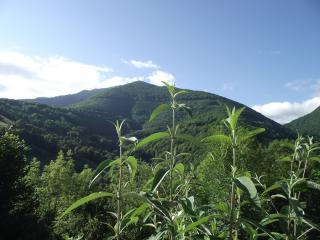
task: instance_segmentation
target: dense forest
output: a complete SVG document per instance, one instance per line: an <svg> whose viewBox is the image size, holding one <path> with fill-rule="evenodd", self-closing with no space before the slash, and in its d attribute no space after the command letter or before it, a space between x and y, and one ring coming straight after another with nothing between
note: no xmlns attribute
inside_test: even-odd
<svg viewBox="0 0 320 240"><path fill-rule="evenodd" d="M2 128L0 140L0 193L1 239L204 239L320 239L320 208L318 200L320 196L320 144L304 119L304 129L295 122L282 126L237 102L209 93L177 89L173 86L157 87L140 81L125 86L82 92L78 94L55 98L18 101L5 99L0 100L0 124Z"/></svg>

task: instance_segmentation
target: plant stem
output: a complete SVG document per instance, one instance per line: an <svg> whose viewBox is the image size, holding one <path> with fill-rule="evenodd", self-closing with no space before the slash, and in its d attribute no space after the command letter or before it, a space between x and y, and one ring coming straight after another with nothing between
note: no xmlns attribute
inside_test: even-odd
<svg viewBox="0 0 320 240"><path fill-rule="evenodd" d="M117 194L117 232L117 240L120 240L120 226L122 218L122 180L122 146L121 133L119 133L119 155L120 161L119 172L119 176Z"/></svg>
<svg viewBox="0 0 320 240"><path fill-rule="evenodd" d="M171 138L171 142L170 151L171 155L170 168L170 201L174 200L173 199L173 169L175 161L175 149L174 151L175 143L176 128L175 117L175 100L173 97L172 102L172 123Z"/></svg>
<svg viewBox="0 0 320 240"><path fill-rule="evenodd" d="M236 158L235 139L235 131L232 131L232 157L233 161L232 166L232 183L231 188L230 207L230 216L229 235L229 239L232 240L233 238L234 225L234 221L235 195L235 185L234 180L235 176Z"/></svg>

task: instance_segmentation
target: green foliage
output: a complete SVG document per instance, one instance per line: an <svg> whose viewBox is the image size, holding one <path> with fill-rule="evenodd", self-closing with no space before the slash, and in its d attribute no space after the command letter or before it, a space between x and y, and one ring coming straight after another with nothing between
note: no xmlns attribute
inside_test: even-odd
<svg viewBox="0 0 320 240"><path fill-rule="evenodd" d="M74 203L68 208L65 210L61 216L61 218L68 214L72 211L82 206L87 203L95 200L100 198L113 197L113 195L112 193L102 192L95 192L97 193L93 193L85 197L78 200Z"/></svg>
<svg viewBox="0 0 320 240"><path fill-rule="evenodd" d="M2 134L0 141L1 191L0 206L2 216L11 224L13 219L17 226L26 221L35 228L29 239L167 239L171 240L194 239L248 239L252 240L275 239L316 239L319 234L319 204L314 200L320 198L319 144L312 138L299 136L295 142L288 140L260 141L269 138L270 127L274 127L275 136L289 136L282 128L238 104L223 98L205 93L180 90L166 83L164 88L159 88L141 82L99 91L98 95L86 93L77 99L66 99L66 105L71 107L68 111L30 103L8 101L6 106L15 105L14 110L6 108L4 113L12 113L23 105L25 112L35 111L21 126L29 121L31 126L29 130L18 129L22 134L38 126L35 136L52 128L52 137L61 142L65 151L60 151L56 159L44 164L34 158L26 168L26 146L18 137L10 133ZM79 146L90 146L94 149L99 149L99 157L93 161L99 163L94 171L87 167L76 169L74 157L79 157ZM72 147L76 154L69 151L64 141L63 131L74 125L84 126L80 136L73 132L68 141L77 136L80 141ZM38 117L45 119L47 114L53 117L44 129L40 123L33 126ZM24 231L14 232L3 227L4 233L0 236L12 239L13 233L22 235ZM126 122L115 121L114 130L106 123L118 117L127 118ZM218 101L236 106L231 109L227 108L227 118ZM67 120L54 120L55 114L71 114ZM91 127L97 128L97 135L92 139ZM2 116L0 121L8 123L10 118ZM63 106L63 97L54 100ZM192 108L192 117L186 117L184 111L189 113ZM79 115L86 117L79 122L75 121ZM102 132L99 123L107 127ZM60 121L65 127L59 130ZM98 148L99 137L103 140ZM161 102L168 102L156 108ZM222 120L224 125L216 125ZM17 216L23 216L20 221ZM10 236L4 230L9 230Z"/></svg>
<svg viewBox="0 0 320 240"><path fill-rule="evenodd" d="M16 135L10 132L0 132L0 214L1 218L0 231L0 238L5 239L34 239L49 238L48 234L45 228L34 213L34 211L37 206L37 200L33 196L32 184L36 179L29 179L25 177L26 171L26 160L27 148L24 141L23 141ZM33 171L32 174L36 175L37 171Z"/></svg>
<svg viewBox="0 0 320 240"><path fill-rule="evenodd" d="M304 135L308 135L318 137L316 138L320 139L320 126L319 122L320 116L320 107L314 110L314 111L287 124L285 125L294 131L298 131L300 133Z"/></svg>

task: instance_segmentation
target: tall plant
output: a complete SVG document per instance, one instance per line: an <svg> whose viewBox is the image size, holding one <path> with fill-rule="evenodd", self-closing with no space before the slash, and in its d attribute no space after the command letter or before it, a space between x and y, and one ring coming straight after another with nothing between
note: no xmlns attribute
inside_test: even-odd
<svg viewBox="0 0 320 240"><path fill-rule="evenodd" d="M152 141L157 140L161 138L170 137L170 151L166 152L166 157L170 160L169 165L169 198L171 202L173 199L173 176L174 168L177 162L177 150L176 143L179 126L176 120L176 115L178 110L184 110L190 115L192 115L190 108L184 103L179 103L177 99L178 96L184 94L189 93L183 89L178 91L174 86L167 83L163 81L163 83L166 87L170 96L170 103L165 103L161 104L156 108L155 108L150 117L149 121L155 120L160 113L167 110L171 110L171 126L167 126L168 132L155 133L144 140L137 145L137 149L148 143Z"/></svg>
<svg viewBox="0 0 320 240"><path fill-rule="evenodd" d="M278 208L273 203L273 208L277 213L268 215L262 222L264 225L268 225L278 221L282 231L279 235L282 239L304 239L309 232L313 230L320 230L319 226L318 226L307 218L304 209L304 205L301 201L302 192L304 192L311 188L318 190L320 190L320 185L307 178L307 172L310 161L314 160L318 161L319 159L314 153L320 149L319 144L314 142L312 137L305 138L300 135L299 134L293 147L293 152L291 156L286 156L278 161L287 162L290 164L290 171L287 177L275 182L271 187L265 189L262 195L269 195L269 202L286 202L285 204L281 204Z"/></svg>
<svg viewBox="0 0 320 240"><path fill-rule="evenodd" d="M181 138L186 139L193 138L178 134L179 125L176 119L177 111L183 110L192 116L190 108L184 103L180 103L177 98L179 95L188 93L184 90L177 90L174 86L164 82L170 97L170 103L160 105L153 111L150 117L151 122L163 111L171 111L171 126L168 126L166 132L158 132L144 139L137 144L136 149L139 149L150 142L164 138L169 139L170 148L165 153L165 157L161 163L155 167L155 173L152 181L151 187L146 195L146 200L150 205L153 210L150 215L156 218L150 217L151 222L147 225L155 227L154 239L184 239L188 236L204 237L207 233L203 224L207 222L213 216L205 216L203 211L197 207L194 197L189 195L190 185L192 181L192 173L189 174L185 165L179 160L190 153L177 153L177 139ZM164 197L158 194L160 186L163 185L165 190L167 186L163 183L168 183L168 197ZM192 172L194 167L191 164L190 168ZM164 165L168 162L168 166ZM153 219L161 219L160 221Z"/></svg>
<svg viewBox="0 0 320 240"><path fill-rule="evenodd" d="M262 128L258 128L247 132L240 135L238 130L238 126L239 118L241 114L244 110L244 108L237 109L233 108L231 111L227 106L227 112L228 116L223 122L227 130L227 134L223 134L213 135L207 137L202 140L204 142L221 142L229 144L231 148L232 153L231 176L231 182L229 210L229 233L228 235L230 240L238 239L238 227L241 221L245 222L244 226L248 223L243 219L240 218L241 208L241 198L240 189L244 192L249 196L251 200L257 207L261 207L260 199L257 194L257 191L254 184L251 179L247 176L241 176L237 177L237 151L240 143L261 133L266 130Z"/></svg>
<svg viewBox="0 0 320 240"><path fill-rule="evenodd" d="M108 224L113 230L115 235L114 236L117 240L121 240L121 235L125 228L129 226L132 223L136 222L136 215L139 215L134 209L124 214L123 213L124 181L123 175L124 167L128 167L127 168L131 176L131 182L135 176L137 169L137 161L135 157L131 156L124 156L123 151L123 146L126 144L135 144L137 140L135 137L128 138L122 135L123 125L125 121L124 120L121 122L117 121L114 125L117 135L118 139L119 155L116 160L106 160L100 163L96 169L93 178L90 183L89 187L108 169L112 169L117 168L118 176L117 186L115 192L116 193L104 192L96 192L78 200L67 209L64 212L61 217L63 217L70 213L77 208L89 202L96 200L100 198L110 198L115 197L117 201L117 205L116 212L111 214L116 217L116 224L112 226Z"/></svg>

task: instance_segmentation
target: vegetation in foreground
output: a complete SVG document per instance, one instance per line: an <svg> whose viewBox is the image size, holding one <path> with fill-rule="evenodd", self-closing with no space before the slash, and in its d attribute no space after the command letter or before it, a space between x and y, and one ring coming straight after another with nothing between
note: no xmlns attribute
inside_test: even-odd
<svg viewBox="0 0 320 240"><path fill-rule="evenodd" d="M179 145L187 141L192 141L193 137L180 133L179 123L176 118L177 112L183 110L191 114L190 109L187 105L178 101L177 96L188 93L184 90L178 91L172 86L166 85L171 98L169 104L162 104L156 108L150 117L150 121L156 119L162 111L171 111L171 121L167 131L154 133L138 142L135 137L123 135L124 121L115 123L119 151L117 159L102 161L94 171L87 167L80 172L75 172L71 151L67 153L60 152L57 158L42 169L38 160L34 159L30 164L26 163L25 155L26 149L24 142L9 131L1 136L0 176L1 180L1 212L3 222L1 232L5 239L233 239L317 239L319 235L319 181L319 145L310 137L298 136L295 142L287 141L273 141L267 147L259 145L252 139L258 134L262 134L264 129L245 129L239 125L239 119L244 109L227 109L227 118L223 121L224 127L219 129L217 134L205 137L198 144L207 148L208 152L206 158L192 160L192 153L180 152ZM151 165L137 159L141 150L150 146L156 141L160 141L168 147L166 152L156 155ZM26 218L31 226L25 226Z"/></svg>

